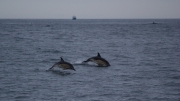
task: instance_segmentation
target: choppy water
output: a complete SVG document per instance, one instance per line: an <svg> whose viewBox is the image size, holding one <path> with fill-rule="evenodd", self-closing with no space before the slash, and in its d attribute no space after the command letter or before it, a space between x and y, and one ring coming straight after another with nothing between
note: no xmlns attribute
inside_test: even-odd
<svg viewBox="0 0 180 101"><path fill-rule="evenodd" d="M70 20L0 20L0 100L3 101L78 101L180 101L180 20L132 20L78 20L74 21ZM82 65L81 62L89 57L96 56L99 51L102 57L109 61L112 66L105 68L100 68L95 66L94 64ZM64 60L73 64L76 71L67 70L65 71L56 67L54 71L47 71L54 63L59 61L60 56L64 58ZM152 24L153 21L158 23L156 24Z"/></svg>

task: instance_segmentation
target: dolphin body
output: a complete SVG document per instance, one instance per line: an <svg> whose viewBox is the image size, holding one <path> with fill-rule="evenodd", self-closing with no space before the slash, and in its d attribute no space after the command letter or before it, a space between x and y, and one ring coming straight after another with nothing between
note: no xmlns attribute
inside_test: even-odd
<svg viewBox="0 0 180 101"><path fill-rule="evenodd" d="M51 68L48 69L51 70L56 66L59 66L57 67L64 69L62 70L70 69L76 71L73 66L73 65L68 62L64 61L62 57L61 56L61 60L53 65Z"/></svg>
<svg viewBox="0 0 180 101"><path fill-rule="evenodd" d="M85 61L82 62L86 62L84 63L89 62L90 62L90 61L95 63L100 67L106 67L110 66L109 62L103 58L101 56L99 52L98 55L94 57L92 57L88 59Z"/></svg>

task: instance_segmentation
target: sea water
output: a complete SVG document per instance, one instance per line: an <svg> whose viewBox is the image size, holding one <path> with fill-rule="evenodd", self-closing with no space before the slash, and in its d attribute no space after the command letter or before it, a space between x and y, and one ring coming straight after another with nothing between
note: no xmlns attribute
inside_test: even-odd
<svg viewBox="0 0 180 101"><path fill-rule="evenodd" d="M46 19L42 20L38 19L1 19L0 22L0 100L3 101L180 101L180 19L134 19L104 20L72 20ZM95 63L82 64L83 61L91 57L96 56L99 51L100 55L109 62L111 66L107 67L97 67ZM70 70L62 70L61 68L55 67L53 71L47 71L54 63L60 61L60 57L73 65L76 71Z"/></svg>

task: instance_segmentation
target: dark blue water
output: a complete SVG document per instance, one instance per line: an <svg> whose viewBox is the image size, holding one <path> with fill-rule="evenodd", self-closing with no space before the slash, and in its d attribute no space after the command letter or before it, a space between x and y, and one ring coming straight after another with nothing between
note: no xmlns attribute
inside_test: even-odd
<svg viewBox="0 0 180 101"><path fill-rule="evenodd" d="M165 20L156 19L158 20L132 20L78 20L74 21L70 20L0 20L0 100L3 101L180 101L180 20L171 19ZM92 56L96 56L98 51L104 59L109 61L111 67L101 68L92 63L84 65L81 62ZM65 61L72 63L76 71L64 70L56 67L54 71L47 71L54 63L59 61L60 57L63 57ZM158 24L152 24L152 22L156 22Z"/></svg>

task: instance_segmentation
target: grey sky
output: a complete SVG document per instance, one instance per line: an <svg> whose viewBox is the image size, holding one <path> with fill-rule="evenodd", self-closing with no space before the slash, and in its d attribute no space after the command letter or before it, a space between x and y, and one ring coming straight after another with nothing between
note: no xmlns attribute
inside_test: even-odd
<svg viewBox="0 0 180 101"><path fill-rule="evenodd" d="M35 18L41 19L39 18L46 19L71 19L72 15L76 15L78 19L121 19L142 18L180 18L180 0L0 0L0 18L30 18L37 19Z"/></svg>

